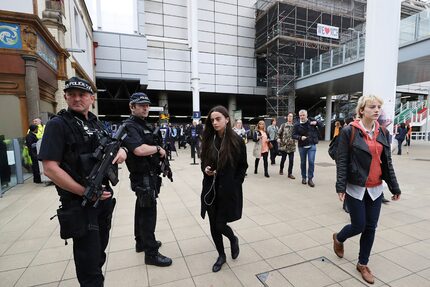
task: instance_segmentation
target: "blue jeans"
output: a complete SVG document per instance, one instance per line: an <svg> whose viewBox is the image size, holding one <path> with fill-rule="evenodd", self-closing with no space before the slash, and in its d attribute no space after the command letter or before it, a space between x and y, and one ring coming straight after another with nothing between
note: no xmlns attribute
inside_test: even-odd
<svg viewBox="0 0 430 287"><path fill-rule="evenodd" d="M359 259L359 263L363 265L367 265L373 244L377 225L380 213L382 200L382 195L373 201L366 190L363 200L356 199L347 194L345 198L351 220L351 224L344 226L342 230L337 235L338 242L344 242L349 238L361 233L360 242Z"/></svg>
<svg viewBox="0 0 430 287"><path fill-rule="evenodd" d="M310 146L312 147L308 148L299 147L299 151L301 162L301 171L302 179L307 179L311 180L314 176L314 168L316 149L316 145L312 145ZM309 164L307 175L306 172L306 160L308 157L308 166Z"/></svg>

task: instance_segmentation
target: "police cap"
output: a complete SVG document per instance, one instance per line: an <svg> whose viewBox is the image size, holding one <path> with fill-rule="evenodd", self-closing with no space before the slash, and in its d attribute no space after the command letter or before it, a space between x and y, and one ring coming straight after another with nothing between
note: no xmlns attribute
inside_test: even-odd
<svg viewBox="0 0 430 287"><path fill-rule="evenodd" d="M151 102L146 94L142 92L136 92L138 93L133 93L130 98L130 104L151 104Z"/></svg>
<svg viewBox="0 0 430 287"><path fill-rule="evenodd" d="M69 79L68 79L65 84L64 92L71 89L79 89L88 92L92 94L94 93L91 86L88 81L78 77L73 77Z"/></svg>

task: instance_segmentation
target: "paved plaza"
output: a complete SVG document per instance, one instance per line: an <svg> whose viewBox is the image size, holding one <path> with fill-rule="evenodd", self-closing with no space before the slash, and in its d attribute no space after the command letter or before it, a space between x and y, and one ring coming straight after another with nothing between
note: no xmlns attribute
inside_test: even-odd
<svg viewBox="0 0 430 287"><path fill-rule="evenodd" d="M174 183L164 181L158 205L157 239L163 242L160 253L173 258L173 266L163 268L144 265L144 254L134 252L133 223L135 196L130 190L126 165L122 165L120 183L114 188L117 206L114 212L107 261L103 268L106 286L173 286L177 287L208 286L287 286L303 287L342 286L366 286L355 268L358 255L358 236L345 242L345 257L339 260L332 250L332 234L349 222L349 216L343 211L334 189L335 177L335 167L327 152L328 143L323 142L318 145L316 157L315 188L301 184L298 152L295 153L294 180L279 175L279 157L276 166L269 166L270 178L264 178L262 163L258 175L253 174L252 142L248 144L248 175L244 183L244 201L243 218L231 224L240 239L240 256L233 261L227 249L227 262L219 273L213 273L210 269L218 256L210 236L208 220L200 218L200 198L202 174L199 165L191 165L190 149L180 150L172 164ZM0 286L78 286L72 255L72 241L66 246L59 236L58 219L49 220L59 206L58 197L53 186L35 185L29 181L8 191L0 201ZM383 205L381 216L369 265L376 277L374 286L413 287L430 286L430 144L422 142L413 142L408 153L401 156L393 155L394 165L403 194L400 201ZM230 245L225 237L224 244Z"/></svg>

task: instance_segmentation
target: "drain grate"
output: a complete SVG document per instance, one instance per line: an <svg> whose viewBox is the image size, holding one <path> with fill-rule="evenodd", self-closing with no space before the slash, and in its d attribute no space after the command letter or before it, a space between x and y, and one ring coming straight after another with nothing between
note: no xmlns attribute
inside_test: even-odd
<svg viewBox="0 0 430 287"><path fill-rule="evenodd" d="M336 166L336 164L327 162L318 162L320 163L315 163L315 165L323 167L331 167Z"/></svg>
<svg viewBox="0 0 430 287"><path fill-rule="evenodd" d="M367 286L364 282L360 281L349 273L332 262L325 257L320 257L315 259L310 260L262 273L257 274L256 276L263 285L267 287L283 286L284 287L312 287L337 286Z"/></svg>
<svg viewBox="0 0 430 287"><path fill-rule="evenodd" d="M430 161L430 159L422 158L414 158L414 160L421 161Z"/></svg>

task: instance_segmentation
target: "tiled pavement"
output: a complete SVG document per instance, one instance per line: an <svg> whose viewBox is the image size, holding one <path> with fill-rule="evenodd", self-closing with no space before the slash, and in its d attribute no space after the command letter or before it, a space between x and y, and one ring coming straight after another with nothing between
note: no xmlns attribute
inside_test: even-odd
<svg viewBox="0 0 430 287"><path fill-rule="evenodd" d="M227 249L227 262L219 273L211 273L211 267L217 255L209 234L208 220L200 219L200 193L202 176L198 166L190 165L189 149L180 151L172 165L174 172L174 183L164 181L158 207L157 238L164 243L159 252L173 258L173 266L165 268L144 265L144 254L134 252L133 229L134 195L129 189L128 175L125 165L121 170L121 181L115 189L118 202L114 215L107 261L103 268L106 275L106 286L264 286L256 275L268 286L365 286L355 268L358 250L358 236L345 242L345 259L338 259L332 251L332 233L339 230L349 219L342 209L334 190L335 168L327 153L327 142L318 145L315 188L302 185L299 172L299 156L296 152L294 171L296 181L277 174L279 166L270 166L270 179L263 177L262 165L258 175L253 174L252 142L248 146L248 158L250 166L244 185L244 211L242 220L231 224L240 239L241 254L237 260L232 260ZM58 206L58 199L54 188L27 183L9 190L0 201L0 286L78 286L75 274L71 242L66 247L60 238L57 219L49 220ZM375 286L430 286L430 145L426 143L413 143L409 153L401 156L393 156L396 171L403 192L401 200L384 205L369 266L377 278Z"/></svg>

